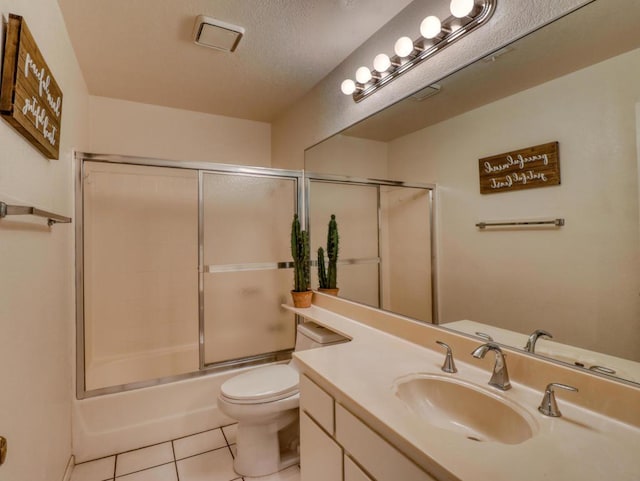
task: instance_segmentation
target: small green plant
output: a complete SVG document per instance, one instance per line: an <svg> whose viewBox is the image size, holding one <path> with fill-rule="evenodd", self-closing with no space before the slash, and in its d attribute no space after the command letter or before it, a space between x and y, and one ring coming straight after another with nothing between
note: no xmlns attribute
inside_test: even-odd
<svg viewBox="0 0 640 481"><path fill-rule="evenodd" d="M337 265L339 246L339 238L337 224L335 219L335 215L332 214L328 225L327 246L328 269L325 268L324 250L321 246L318 250L318 275L320 288L327 289L337 289Z"/></svg>
<svg viewBox="0 0 640 481"><path fill-rule="evenodd" d="M294 266L294 292L304 292L308 290L310 283L310 253L308 232L301 229L300 222L297 214L294 214L294 218L292 223L291 236L291 250Z"/></svg>

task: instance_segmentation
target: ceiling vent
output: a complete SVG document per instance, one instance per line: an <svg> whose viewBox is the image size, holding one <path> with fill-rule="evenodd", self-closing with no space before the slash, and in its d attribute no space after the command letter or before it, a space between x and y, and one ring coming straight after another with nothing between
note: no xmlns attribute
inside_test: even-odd
<svg viewBox="0 0 640 481"><path fill-rule="evenodd" d="M441 88L440 84L433 84L411 95L411 98L416 101L422 101L430 97L435 95L440 92Z"/></svg>
<svg viewBox="0 0 640 481"><path fill-rule="evenodd" d="M244 28L237 26L209 17L200 14L196 19L193 32L194 42L199 45L227 52L234 52L238 45L244 33Z"/></svg>

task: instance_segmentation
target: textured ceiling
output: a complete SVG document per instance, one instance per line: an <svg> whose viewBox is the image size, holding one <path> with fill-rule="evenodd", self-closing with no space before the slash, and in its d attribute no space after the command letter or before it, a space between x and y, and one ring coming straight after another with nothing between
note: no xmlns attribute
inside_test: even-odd
<svg viewBox="0 0 640 481"><path fill-rule="evenodd" d="M58 0L77 56L91 94L259 121L270 121L308 91L378 29L409 4L409 0ZM195 17L200 14L245 27L245 34L235 53L231 54L195 45L191 40Z"/></svg>

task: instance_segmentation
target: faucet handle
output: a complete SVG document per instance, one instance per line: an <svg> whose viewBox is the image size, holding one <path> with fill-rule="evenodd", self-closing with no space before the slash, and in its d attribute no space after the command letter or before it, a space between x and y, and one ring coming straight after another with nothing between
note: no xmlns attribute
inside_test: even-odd
<svg viewBox="0 0 640 481"><path fill-rule="evenodd" d="M613 369L609 368L605 366L596 365L592 365L594 366L589 367L589 370L600 373L610 375L615 375L616 373L617 372Z"/></svg>
<svg viewBox="0 0 640 481"><path fill-rule="evenodd" d="M482 332L475 332L475 335L481 338L490 342L492 342L495 340L489 334Z"/></svg>
<svg viewBox="0 0 640 481"><path fill-rule="evenodd" d="M558 383L550 383L546 387L542 402L538 408L539 411L544 415L552 417L560 417L561 413L558 407L556 402L554 389L555 387L570 391L578 392L578 389L572 386L564 384Z"/></svg>
<svg viewBox="0 0 640 481"><path fill-rule="evenodd" d="M441 369L445 372L450 373L456 373L457 371L454 361L451 347L447 344L441 341L437 340L436 343L446 349L446 353L445 360Z"/></svg>

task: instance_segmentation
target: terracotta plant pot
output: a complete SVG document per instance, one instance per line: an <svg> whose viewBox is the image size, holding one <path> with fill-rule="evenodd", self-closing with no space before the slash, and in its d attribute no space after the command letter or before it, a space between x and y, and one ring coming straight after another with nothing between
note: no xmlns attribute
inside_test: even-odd
<svg viewBox="0 0 640 481"><path fill-rule="evenodd" d="M302 292L291 291L292 299L293 299L294 307L299 308L307 308L311 306L313 291L310 290Z"/></svg>
<svg viewBox="0 0 640 481"><path fill-rule="evenodd" d="M317 290L321 293L336 296L338 296L339 288L320 288Z"/></svg>

